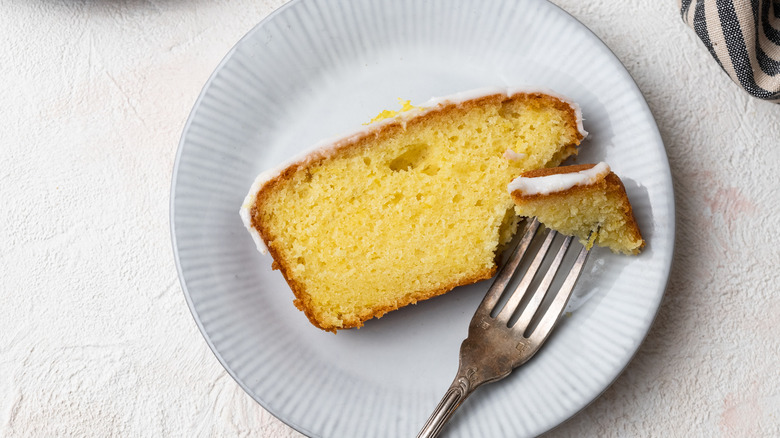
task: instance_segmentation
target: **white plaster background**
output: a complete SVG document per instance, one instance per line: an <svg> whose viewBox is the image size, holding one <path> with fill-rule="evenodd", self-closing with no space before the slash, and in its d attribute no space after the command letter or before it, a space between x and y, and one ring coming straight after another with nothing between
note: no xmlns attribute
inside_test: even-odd
<svg viewBox="0 0 780 438"><path fill-rule="evenodd" d="M183 298L172 257L168 224L168 200L172 166L181 129L200 89L218 62L243 34L281 4L282 0L191 0L108 1L0 0L0 306L0 436L299 436L260 407L223 371L197 330ZM652 331L623 375L594 403L548 436L780 436L780 240L778 236L780 173L780 106L751 99L730 81L679 17L674 1L634 0L630 2L555 0L600 36L624 63L644 93L657 120L670 158L677 199L677 248L670 285Z"/></svg>

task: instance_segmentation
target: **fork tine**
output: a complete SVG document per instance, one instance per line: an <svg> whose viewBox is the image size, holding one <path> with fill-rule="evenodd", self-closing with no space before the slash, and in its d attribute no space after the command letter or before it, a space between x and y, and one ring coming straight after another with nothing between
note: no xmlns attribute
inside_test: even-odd
<svg viewBox="0 0 780 438"><path fill-rule="evenodd" d="M568 302L576 282L581 274L589 253L588 247L583 247L580 251L575 262L561 287L546 312L533 332L528 339L533 342L543 343L549 335L562 312Z"/></svg>
<svg viewBox="0 0 780 438"><path fill-rule="evenodd" d="M509 300L497 316L496 320L504 324L508 323L529 287L541 265L557 232L553 230L550 230L543 243L524 275L520 283L513 292Z"/></svg>
<svg viewBox="0 0 780 438"><path fill-rule="evenodd" d="M531 222L526 224L526 231L521 240L516 246L508 261L504 265L497 276L477 310L476 314L483 316L486 314L490 314L514 275L517 268L524 255L531 243L540 225L538 219L534 218Z"/></svg>
<svg viewBox="0 0 780 438"><path fill-rule="evenodd" d="M437 437L444 424L467 397L481 385L502 379L533 356L547 338L566 304L585 263L589 251L583 247L559 291L555 295L550 306L546 309L537 327L530 336L525 337L525 330L521 333L517 326L510 328L505 323L489 317L491 310L497 304L535 235L539 223L535 219L527 228L526 233L507 264L503 267L471 321L467 338L461 344L458 371L454 380L417 437ZM507 321L514 312L535 274L545 256L556 233L551 230L523 278L499 316L505 315ZM563 249L559 250L539 289L549 290L555 271L559 270L561 262L572 240L567 238ZM544 291L540 297L532 297L531 301L544 300ZM533 313L538 312L539 303L533 303Z"/></svg>
<svg viewBox="0 0 780 438"><path fill-rule="evenodd" d="M538 286L531 299L522 311L521 315L513 327L519 331L524 332L543 301L555 276L559 269L565 255L573 239L573 236L567 236L558 251L553 261L549 267L542 281Z"/></svg>

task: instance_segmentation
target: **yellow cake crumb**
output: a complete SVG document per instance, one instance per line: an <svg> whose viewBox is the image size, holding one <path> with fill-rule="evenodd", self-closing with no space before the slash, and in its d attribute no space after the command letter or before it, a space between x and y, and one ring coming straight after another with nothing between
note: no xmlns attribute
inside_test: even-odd
<svg viewBox="0 0 780 438"><path fill-rule="evenodd" d="M295 303L316 326L328 331L361 326L366 319L382 316L388 311L446 292L457 286L492 277L495 271L497 250L514 235L517 223L512 200L506 191L507 183L524 170L556 165L574 153L582 137L571 105L544 94L491 95L477 100L441 106L401 122L385 124L322 158L291 166L260 189L250 210L252 226L258 231L295 294ZM522 159L508 160L503 155L508 148L526 155ZM414 108L407 100L401 111Z"/></svg>

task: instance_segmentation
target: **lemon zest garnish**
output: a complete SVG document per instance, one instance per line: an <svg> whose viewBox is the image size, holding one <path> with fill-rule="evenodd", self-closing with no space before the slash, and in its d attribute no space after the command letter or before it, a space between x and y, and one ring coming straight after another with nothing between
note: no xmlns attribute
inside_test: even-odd
<svg viewBox="0 0 780 438"><path fill-rule="evenodd" d="M381 112L375 117L368 122L363 125L367 125L381 120L393 118L402 113L408 111L415 109L421 109L423 108L412 105L410 100L404 100L398 97L399 104L401 105L401 109L399 111L385 110Z"/></svg>

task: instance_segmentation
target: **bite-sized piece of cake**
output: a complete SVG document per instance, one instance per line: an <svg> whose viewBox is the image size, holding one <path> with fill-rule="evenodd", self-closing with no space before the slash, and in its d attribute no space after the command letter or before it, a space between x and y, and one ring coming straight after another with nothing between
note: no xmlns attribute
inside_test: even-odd
<svg viewBox="0 0 780 438"><path fill-rule="evenodd" d="M508 189L516 205L515 210L519 216L536 217L542 224L563 234L576 236L585 245L589 247L593 244L610 248L614 253L637 254L645 244L635 220L631 206L620 178L612 172L606 163L586 164L528 171L524 173L509 184Z"/></svg>
<svg viewBox="0 0 780 438"><path fill-rule="evenodd" d="M525 170L557 165L577 151L576 147L585 136L578 106L561 97L545 93L490 90L436 100L366 127L353 134L321 144L312 151L282 167L259 175L241 208L241 216L261 251L267 248L294 293L296 306L319 328L330 331L362 326L364 321L400 307L441 294L459 286L490 278L496 269L495 260L501 244L510 240L517 224L512 201L506 191L506 184Z"/></svg>

